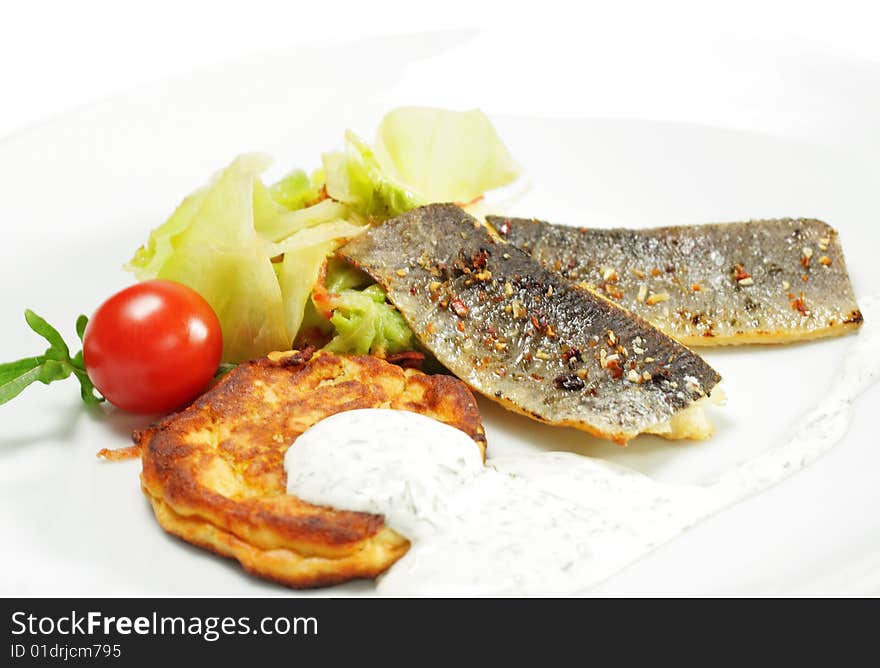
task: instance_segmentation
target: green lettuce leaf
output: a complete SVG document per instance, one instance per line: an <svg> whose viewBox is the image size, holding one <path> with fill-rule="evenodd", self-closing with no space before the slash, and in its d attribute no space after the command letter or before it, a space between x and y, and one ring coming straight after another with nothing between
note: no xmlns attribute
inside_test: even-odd
<svg viewBox="0 0 880 668"><path fill-rule="evenodd" d="M363 232L365 228L353 225L346 221L338 220L300 231L276 246L277 254L284 254L278 276L284 308L285 325L293 340L301 328L306 305L318 279L323 265L329 255L345 241Z"/></svg>
<svg viewBox="0 0 880 668"><path fill-rule="evenodd" d="M147 280L155 278L164 262L173 254L183 232L189 227L207 195L209 188L205 187L197 190L185 198L164 224L152 231L146 244L137 249L133 257L124 267L135 275L138 280Z"/></svg>
<svg viewBox="0 0 880 668"><path fill-rule="evenodd" d="M289 210L274 198L269 188L264 185L261 179L255 177L253 185L253 210L254 226L257 231L264 236L268 237L272 236L271 231L277 219ZM264 235L264 230L268 232Z"/></svg>
<svg viewBox="0 0 880 668"><path fill-rule="evenodd" d="M349 205L354 212L370 221L387 219L401 214L426 202L408 190L406 186L392 178L380 165L371 148L351 131L346 131L345 151L325 154L322 156L328 195L335 200Z"/></svg>
<svg viewBox="0 0 880 668"><path fill-rule="evenodd" d="M316 200L323 185L323 174L318 170L311 178L302 170L295 170L267 189L274 200L289 210L293 211L305 207L308 202Z"/></svg>
<svg viewBox="0 0 880 668"><path fill-rule="evenodd" d="M305 229L340 220L350 217L348 207L330 199L326 199L309 207L293 211L283 209L261 219L256 219L257 210L255 205L255 227L260 236L274 242L280 242Z"/></svg>
<svg viewBox="0 0 880 668"><path fill-rule="evenodd" d="M262 155L243 155L186 199L135 254L127 266L139 279L163 278L181 282L197 290L217 312L224 334L223 362L236 362L288 347L305 326L334 334L330 346L334 351L385 354L413 349L414 338L400 315L385 299L384 293L361 273L332 261L323 296L332 295L332 309L310 298L327 258L346 240L362 232L366 224L377 223L431 201L470 202L490 189L505 185L515 179L519 172L488 119L480 111L460 112L411 107L393 110L381 121L374 150L350 131L346 133L344 151L323 155L321 168L310 177L303 170L295 170L269 187L259 177L270 161Z"/></svg>
<svg viewBox="0 0 880 668"><path fill-rule="evenodd" d="M332 298L331 305L334 310L330 321L337 333L325 348L332 352L352 354L372 354L383 358L391 353L414 350L414 341L412 333L399 312L387 302L385 292L376 283L361 290L343 289Z"/></svg>
<svg viewBox="0 0 880 668"><path fill-rule="evenodd" d="M128 266L139 279L159 278L176 281L190 286L202 295L217 313L223 332L223 362L235 362L289 347L292 338L286 329L281 289L271 262L272 245L257 234L254 219L254 183L258 176L268 165L269 159L262 155L251 154L238 157L207 186L187 198L164 224L152 232L147 244L138 250Z"/></svg>
<svg viewBox="0 0 880 668"><path fill-rule="evenodd" d="M333 258L328 261L328 266L324 282L327 293L337 293L345 289L355 289L359 290L374 283L371 277L365 272L342 260Z"/></svg>
<svg viewBox="0 0 880 668"><path fill-rule="evenodd" d="M424 107L400 107L386 114L380 124L375 144L375 157L386 178L402 184L419 199L426 202L470 202L489 190L509 184L519 176L519 170L488 118L479 110L460 112Z"/></svg>

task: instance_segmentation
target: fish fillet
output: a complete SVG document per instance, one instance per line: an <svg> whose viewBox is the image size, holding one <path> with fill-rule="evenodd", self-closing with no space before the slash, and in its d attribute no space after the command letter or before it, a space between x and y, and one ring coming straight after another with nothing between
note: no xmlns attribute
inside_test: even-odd
<svg viewBox="0 0 880 668"><path fill-rule="evenodd" d="M513 410L549 424L572 426L621 443L647 430L673 438L706 438L712 430L696 406L710 395L721 378L704 360L651 325L609 301L576 286L500 238L454 204L437 204L415 209L361 235L338 251L340 256L369 273L383 287L421 342L442 364L477 391Z"/></svg>
<svg viewBox="0 0 880 668"><path fill-rule="evenodd" d="M853 293L837 231L822 221L810 219L785 219L644 229L599 229L577 228L530 219L491 216L487 219L500 235L564 277L597 291L689 346L710 346L757 343L781 343L842 334L860 327L862 317Z"/></svg>

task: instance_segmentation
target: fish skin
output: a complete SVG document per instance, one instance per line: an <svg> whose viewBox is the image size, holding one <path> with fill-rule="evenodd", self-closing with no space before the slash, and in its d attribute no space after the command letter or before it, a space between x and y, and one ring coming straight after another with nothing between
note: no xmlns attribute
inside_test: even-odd
<svg viewBox="0 0 880 668"><path fill-rule="evenodd" d="M858 328L863 323L846 268L838 233L824 222L812 219L782 219L642 229L587 229L549 223L533 219L490 216L486 219L502 236L569 280L584 284L647 320L669 335L690 346L711 346L762 343L781 343L843 334ZM649 306L647 298L652 294L668 294L669 300ZM648 291L640 301L639 293L643 283ZM617 278L605 278L612 269ZM736 272L739 264L745 274Z"/></svg>
<svg viewBox="0 0 880 668"><path fill-rule="evenodd" d="M572 426L621 443L663 422L712 392L721 377L699 356L613 303L577 287L490 232L488 228L454 204L435 204L415 209L366 232L337 251L339 256L366 271L381 285L419 339L443 365L477 391L515 411L549 424ZM620 372L613 365L602 366L600 350L612 355L618 344L626 347L628 357L618 352ZM628 379L631 363L640 378L634 382ZM642 339L639 353L633 350L636 336Z"/></svg>

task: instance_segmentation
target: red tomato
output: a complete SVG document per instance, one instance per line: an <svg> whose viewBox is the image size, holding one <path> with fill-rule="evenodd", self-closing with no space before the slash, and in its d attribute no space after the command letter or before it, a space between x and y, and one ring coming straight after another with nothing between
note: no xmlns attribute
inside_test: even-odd
<svg viewBox="0 0 880 668"><path fill-rule="evenodd" d="M108 401L122 409L136 413L153 413L166 412L179 407L198 396L216 373L222 354L222 335L219 321L211 306L196 292L185 285L163 280L140 282L115 294L100 306L89 322L84 337L84 361L89 378Z"/></svg>

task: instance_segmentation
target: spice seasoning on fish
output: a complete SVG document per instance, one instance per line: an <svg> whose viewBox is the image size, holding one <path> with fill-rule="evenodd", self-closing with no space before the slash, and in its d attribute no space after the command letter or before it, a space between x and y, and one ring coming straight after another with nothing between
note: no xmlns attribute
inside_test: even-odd
<svg viewBox="0 0 880 668"><path fill-rule="evenodd" d="M802 292L799 298L793 299L791 303L793 308L804 316L806 316L810 314L803 297L803 293Z"/></svg>
<svg viewBox="0 0 880 668"><path fill-rule="evenodd" d="M842 334L859 327L861 319L847 317L858 310L837 232L821 221L809 219L785 219L644 229L591 229L581 232L575 228L528 219L508 218L508 240L551 268L560 267L559 274L587 289L594 289L688 345L724 345L744 343L776 343ZM793 309L794 297L785 297L793 284L810 286L809 308ZM801 310L809 311L811 318L800 317ZM613 267L615 280L607 281Z"/></svg>
<svg viewBox="0 0 880 668"><path fill-rule="evenodd" d="M582 390L585 386L585 381L572 372L568 374L564 374L559 376L554 379L554 384L557 388L569 391Z"/></svg>
<svg viewBox="0 0 880 668"><path fill-rule="evenodd" d="M649 295L645 301L649 306L652 306L659 303L665 302L669 300L669 294L665 292L658 293Z"/></svg>
<svg viewBox="0 0 880 668"><path fill-rule="evenodd" d="M705 438L709 433L707 423L687 420L669 422L676 413L692 405L694 399L677 389L688 375L698 379L708 395L719 380L717 373L692 351L610 302L572 284L520 250L506 243L454 205L432 205L414 210L371 229L339 250L339 255L369 273L381 285L425 347L439 362L476 390L514 410L546 423L570 425L622 443L643 431L655 431L671 437ZM425 289L435 282L443 284L438 291L450 296L447 309ZM394 277L394 270L401 266L401 258L409 270L405 278ZM642 354L648 349L665 362L663 366ZM608 279L623 281L620 265ZM491 280L475 280L480 272L491 272ZM555 380L541 383L538 378Z"/></svg>
<svg viewBox="0 0 880 668"><path fill-rule="evenodd" d="M450 307L459 317L463 318L467 316L469 312L469 308L463 303L461 299L455 297L450 303Z"/></svg>

